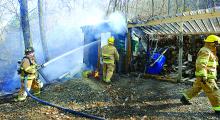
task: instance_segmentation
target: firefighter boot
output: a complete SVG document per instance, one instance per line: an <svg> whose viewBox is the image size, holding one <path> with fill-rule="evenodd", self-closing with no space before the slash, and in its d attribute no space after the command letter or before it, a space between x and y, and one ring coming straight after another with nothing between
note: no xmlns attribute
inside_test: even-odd
<svg viewBox="0 0 220 120"><path fill-rule="evenodd" d="M216 116L217 115L220 115L220 111L215 111Z"/></svg>
<svg viewBox="0 0 220 120"><path fill-rule="evenodd" d="M181 96L183 97L179 100L183 103L181 104L187 105L191 105L192 103L188 100L187 100L185 96Z"/></svg>
<svg viewBox="0 0 220 120"><path fill-rule="evenodd" d="M41 92L42 91L36 91L38 92L34 92L33 95L39 97Z"/></svg>
<svg viewBox="0 0 220 120"><path fill-rule="evenodd" d="M17 102L25 101L26 100L26 96L17 96L17 98L13 98L15 99L12 101Z"/></svg>

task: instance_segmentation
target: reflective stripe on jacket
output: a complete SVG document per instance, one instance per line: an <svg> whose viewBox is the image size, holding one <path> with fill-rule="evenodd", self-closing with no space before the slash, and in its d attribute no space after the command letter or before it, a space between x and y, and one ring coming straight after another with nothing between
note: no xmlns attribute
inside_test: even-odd
<svg viewBox="0 0 220 120"><path fill-rule="evenodd" d="M196 68L195 75L201 77L206 77L208 79L216 79L217 74L217 70L216 69L218 64L217 57L211 50L205 47L201 48L198 54L198 56L196 62Z"/></svg>
<svg viewBox="0 0 220 120"><path fill-rule="evenodd" d="M105 45L104 47L103 45L101 52L102 50L102 55L103 63L110 63L114 64L115 60L119 61L117 60L119 60L119 55L117 49L112 45Z"/></svg>

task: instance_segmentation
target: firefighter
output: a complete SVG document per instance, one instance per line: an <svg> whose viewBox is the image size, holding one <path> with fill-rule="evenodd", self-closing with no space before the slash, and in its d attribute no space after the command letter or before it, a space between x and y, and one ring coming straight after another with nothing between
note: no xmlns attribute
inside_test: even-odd
<svg viewBox="0 0 220 120"><path fill-rule="evenodd" d="M196 70L195 72L196 80L194 83L192 88L187 90L184 92L182 97L180 100L183 104L188 105L192 104L191 103L189 100L196 96L203 90L209 99L210 102L215 113L220 114L220 91L216 83L217 77L217 70L216 70L218 63L218 59L216 55L216 46L220 43L220 39L218 36L214 35L210 35L204 40L205 44L204 47L202 47L198 53L196 61Z"/></svg>
<svg viewBox="0 0 220 120"><path fill-rule="evenodd" d="M108 44L102 47L101 51L102 51L101 53L103 65L103 81L107 82L105 83L109 83L111 82L111 78L113 74L115 67L115 62L118 61L119 61L119 55L117 50L114 46L114 37L110 37L108 40Z"/></svg>
<svg viewBox="0 0 220 120"><path fill-rule="evenodd" d="M34 95L39 95L40 93L40 89L42 86L42 84L39 79L37 69L38 65L36 63L34 55L34 51L33 47L28 47L30 48L25 49L25 57L22 59L19 71L21 83L21 87L19 91L18 96L15 100L16 101L24 101L26 99L27 95L27 94L24 87L24 82L26 76L27 78L27 82L26 86L28 90L32 89L34 93Z"/></svg>

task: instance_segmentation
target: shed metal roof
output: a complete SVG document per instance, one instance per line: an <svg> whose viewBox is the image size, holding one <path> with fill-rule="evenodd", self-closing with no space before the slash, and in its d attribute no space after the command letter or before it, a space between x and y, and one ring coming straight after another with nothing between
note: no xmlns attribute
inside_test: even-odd
<svg viewBox="0 0 220 120"><path fill-rule="evenodd" d="M180 27L182 22L183 24L183 34L219 34L220 32L220 7L217 7L209 9L204 9L196 11L185 12L181 14L178 14L174 16L162 16L158 17L158 16L152 18L146 22L144 22L136 24L128 24L128 28L138 27L142 29L145 33L150 34L179 34L180 32Z"/></svg>

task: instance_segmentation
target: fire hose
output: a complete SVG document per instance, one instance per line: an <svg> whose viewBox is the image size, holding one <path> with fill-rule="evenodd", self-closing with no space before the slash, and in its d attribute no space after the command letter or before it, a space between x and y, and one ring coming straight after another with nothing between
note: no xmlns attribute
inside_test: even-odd
<svg viewBox="0 0 220 120"><path fill-rule="evenodd" d="M76 111L71 109L65 108L51 103L40 99L36 97L31 94L30 93L27 88L26 83L27 85L27 77L25 77L25 86L24 84L25 88L26 93L27 91L28 96L29 96L33 99L42 104L57 108L58 109L62 111L76 115L83 117L85 117L91 119L101 120L105 120L105 119L100 117L88 114L81 112Z"/></svg>

